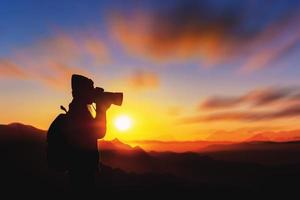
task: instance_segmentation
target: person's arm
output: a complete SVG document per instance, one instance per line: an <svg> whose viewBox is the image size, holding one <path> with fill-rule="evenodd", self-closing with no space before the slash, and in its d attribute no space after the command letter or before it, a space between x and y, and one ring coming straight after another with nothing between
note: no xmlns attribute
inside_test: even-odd
<svg viewBox="0 0 300 200"><path fill-rule="evenodd" d="M98 129L97 132L98 139L102 139L105 136L107 128L106 123L106 112L107 110L110 106L111 105L104 102L96 102L96 116L95 121L97 124Z"/></svg>
<svg viewBox="0 0 300 200"><path fill-rule="evenodd" d="M104 109L99 109L100 107L100 105L96 105L96 115L95 122L97 125L97 133L98 139L102 139L105 136L106 132L106 110Z"/></svg>

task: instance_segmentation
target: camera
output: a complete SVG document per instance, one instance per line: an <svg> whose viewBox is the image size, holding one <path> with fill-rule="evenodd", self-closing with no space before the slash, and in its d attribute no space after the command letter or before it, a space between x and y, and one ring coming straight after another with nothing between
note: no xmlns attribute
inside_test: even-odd
<svg viewBox="0 0 300 200"><path fill-rule="evenodd" d="M94 88L94 96L95 102L99 101L100 100L106 102L104 103L113 104L119 106L121 106L123 101L123 93L121 92L108 92L104 91L104 89L99 87L95 87L97 88Z"/></svg>

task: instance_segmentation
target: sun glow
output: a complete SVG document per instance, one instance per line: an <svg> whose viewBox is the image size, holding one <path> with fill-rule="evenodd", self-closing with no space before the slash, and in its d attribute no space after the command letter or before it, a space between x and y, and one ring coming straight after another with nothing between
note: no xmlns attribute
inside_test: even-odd
<svg viewBox="0 0 300 200"><path fill-rule="evenodd" d="M117 117L115 121L115 125L117 129L121 131L125 131L129 129L132 125L132 121L131 120L128 116L124 115Z"/></svg>

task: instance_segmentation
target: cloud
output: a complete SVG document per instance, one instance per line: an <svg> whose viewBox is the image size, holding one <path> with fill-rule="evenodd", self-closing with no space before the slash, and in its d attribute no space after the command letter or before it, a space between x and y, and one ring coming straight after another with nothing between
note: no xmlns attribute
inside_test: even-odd
<svg viewBox="0 0 300 200"><path fill-rule="evenodd" d="M72 67L62 63L51 62L49 61L48 63L44 65L51 73L47 75L43 74L38 75L34 75L33 78L40 80L50 86L57 88L66 88L70 86L71 75L74 74L80 74L88 76L89 74L87 71L77 67Z"/></svg>
<svg viewBox="0 0 300 200"><path fill-rule="evenodd" d="M243 101L238 97L210 97L200 104L199 109L212 109L229 108L234 107L240 104Z"/></svg>
<svg viewBox="0 0 300 200"><path fill-rule="evenodd" d="M24 69L11 61L12 60L5 59L1 59L0 57L0 77L8 77L23 78L27 78L28 75Z"/></svg>
<svg viewBox="0 0 300 200"><path fill-rule="evenodd" d="M291 52L294 48L300 45L300 27L293 32L288 35L285 36L285 38L281 38L281 41L276 42L273 44L271 44L271 47L259 50L247 58L247 60L243 66L242 65L242 70L245 71L251 71L259 69L268 67L273 65L284 56ZM300 20L300 17L294 20L298 22L293 24L295 25L291 25L287 27L280 27L283 29L287 29L292 30L290 29L294 26L298 27L299 27L298 21Z"/></svg>
<svg viewBox="0 0 300 200"><path fill-rule="evenodd" d="M182 123L190 123L207 122L226 121L230 121L251 122L264 121L280 119L284 119L294 117L300 117L300 105L293 105L288 107L280 109L275 109L271 111L228 111L220 112L209 114L202 116L187 117L181 120Z"/></svg>
<svg viewBox="0 0 300 200"><path fill-rule="evenodd" d="M129 76L128 81L129 86L130 86L134 89L139 89L137 90L144 89L153 89L159 87L160 83L160 81L159 76L155 73L147 71L139 70L137 70Z"/></svg>
<svg viewBox="0 0 300 200"><path fill-rule="evenodd" d="M240 21L237 13L231 12L218 16L219 15L212 16L208 14L205 7L200 6L198 2L194 1L189 3L183 3L173 8L150 12L144 11L135 11L131 16L126 17L120 13L111 16L111 25L113 34L124 46L128 50L132 52L145 54L158 59L175 58L172 56L177 56L180 58L185 58L202 55L209 57L215 57L216 54L220 55L228 46L223 38L230 34L231 28L237 25Z"/></svg>
<svg viewBox="0 0 300 200"><path fill-rule="evenodd" d="M97 64L100 63L106 63L110 61L111 59L109 52L107 47L103 41L97 38L89 38L89 37L85 39L83 43L86 54L88 54Z"/></svg>
<svg viewBox="0 0 300 200"><path fill-rule="evenodd" d="M86 62L98 64L107 62L109 59L109 52L102 40L98 38L94 38L83 35L81 37L77 38L67 34L60 34L55 36L43 39L44 40L37 41L26 47L17 49L11 54L9 58L4 58L0 60L0 69L2 77L19 78L26 78L40 81L43 83L52 87L59 88L69 87L69 81L72 73L79 73L85 75L89 75L89 72L85 66L80 66L81 64Z"/></svg>
<svg viewBox="0 0 300 200"><path fill-rule="evenodd" d="M270 104L277 101L283 100L283 99L288 97L298 90L294 88L278 88L272 87L274 88L267 88L255 90L248 93L241 97L242 101L251 103L252 105L257 106L262 106Z"/></svg>
<svg viewBox="0 0 300 200"><path fill-rule="evenodd" d="M258 89L250 91L243 95L237 96L219 96L211 97L205 100L199 105L199 109L202 110L212 110L230 108L235 108L239 106L245 106L249 105L253 107L260 107L269 105L275 102L281 101L281 102L291 98L295 98L296 92L300 91L295 88L291 88L293 87L287 88L282 88L270 87L268 88Z"/></svg>
<svg viewBox="0 0 300 200"><path fill-rule="evenodd" d="M192 124L190 123L210 122L227 121L250 122L266 121L284 119L295 117L300 117L300 92L299 87L293 86L288 87L271 87L255 89L238 96L220 96L210 97L199 104L199 111L201 111L202 115L189 116L180 119L180 123Z"/></svg>
<svg viewBox="0 0 300 200"><path fill-rule="evenodd" d="M285 7L280 6L278 2L273 2L255 3L252 1L235 2L229 1L222 6L208 1L178 1L172 5L162 6L158 9L146 9L134 7L130 12L124 13L124 11L117 10L114 14L109 15L110 29L115 39L120 42L127 51L137 55L159 60L167 60L196 58L210 65L231 61L237 58L243 58L243 69L256 69L263 68L284 56L286 52L291 51L300 41L299 34L300 30L299 25L299 3L295 2ZM274 9L279 7L282 9Z"/></svg>

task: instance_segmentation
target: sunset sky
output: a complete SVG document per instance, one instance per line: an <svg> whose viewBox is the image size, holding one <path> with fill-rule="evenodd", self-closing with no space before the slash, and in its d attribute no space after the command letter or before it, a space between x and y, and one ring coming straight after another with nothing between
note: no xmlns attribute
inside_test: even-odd
<svg viewBox="0 0 300 200"><path fill-rule="evenodd" d="M284 0L265 1L257 0L209 0L205 1L173 0L92 1L64 0L41 1L35 0L2 0L0 4L0 124L19 122L46 130L56 115L61 112L59 105L67 107L72 98L70 79L73 73L83 74L93 79L95 86L99 86L109 91L124 91L124 101L122 107L112 106L108 112L108 130L106 139L118 138L125 141L159 140L164 141L191 141L195 140L242 141L255 137L261 137L276 140L300 139L300 69L299 65L300 51L300 1ZM121 115L129 116L133 125L127 130L121 131L114 126L114 120Z"/></svg>

